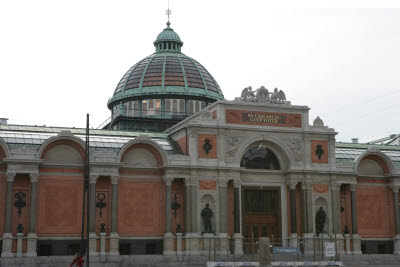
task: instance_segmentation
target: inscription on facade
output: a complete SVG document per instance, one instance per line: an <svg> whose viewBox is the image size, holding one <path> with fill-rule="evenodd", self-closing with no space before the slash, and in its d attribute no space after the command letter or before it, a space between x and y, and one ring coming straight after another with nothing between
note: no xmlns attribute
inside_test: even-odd
<svg viewBox="0 0 400 267"><path fill-rule="evenodd" d="M301 128L302 126L301 114L280 113L262 112L253 111L237 110L232 110L228 109L226 112L226 122L229 123L239 124L260 125L265 125L287 127L292 127Z"/></svg>

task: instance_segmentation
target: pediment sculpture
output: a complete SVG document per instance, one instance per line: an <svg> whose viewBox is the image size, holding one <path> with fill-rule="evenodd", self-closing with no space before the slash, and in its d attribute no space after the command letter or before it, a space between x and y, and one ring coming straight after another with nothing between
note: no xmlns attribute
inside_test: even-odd
<svg viewBox="0 0 400 267"><path fill-rule="evenodd" d="M291 103L287 101L286 102L286 97L284 92L275 88L273 92L269 92L269 90L263 86L254 91L253 91L251 86L250 86L243 89L240 97L235 98L235 101L257 102L262 103L273 103L278 104Z"/></svg>

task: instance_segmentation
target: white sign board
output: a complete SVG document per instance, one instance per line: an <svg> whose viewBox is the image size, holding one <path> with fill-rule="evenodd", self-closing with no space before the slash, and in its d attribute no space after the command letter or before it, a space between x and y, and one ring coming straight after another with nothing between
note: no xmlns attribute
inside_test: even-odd
<svg viewBox="0 0 400 267"><path fill-rule="evenodd" d="M333 242L325 242L325 256L328 257L334 257L335 255L335 243Z"/></svg>

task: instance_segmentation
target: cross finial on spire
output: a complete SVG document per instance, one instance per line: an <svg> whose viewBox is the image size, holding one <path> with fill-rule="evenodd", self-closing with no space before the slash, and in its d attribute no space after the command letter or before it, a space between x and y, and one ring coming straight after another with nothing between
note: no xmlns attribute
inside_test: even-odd
<svg viewBox="0 0 400 267"><path fill-rule="evenodd" d="M171 11L169 7L169 0L168 2L168 9L166 10L166 14L168 18L167 26L168 28L170 24L169 19L170 14L171 16Z"/></svg>

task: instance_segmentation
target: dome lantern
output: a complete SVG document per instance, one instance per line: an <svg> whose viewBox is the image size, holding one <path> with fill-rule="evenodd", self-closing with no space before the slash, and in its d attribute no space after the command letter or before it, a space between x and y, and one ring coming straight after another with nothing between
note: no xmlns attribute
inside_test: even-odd
<svg viewBox="0 0 400 267"><path fill-rule="evenodd" d="M157 37L156 41L153 43L156 48L156 53L169 51L167 52L181 52L181 47L183 46L183 42L181 41L179 36L170 26L171 23L168 21L166 24L167 26Z"/></svg>

